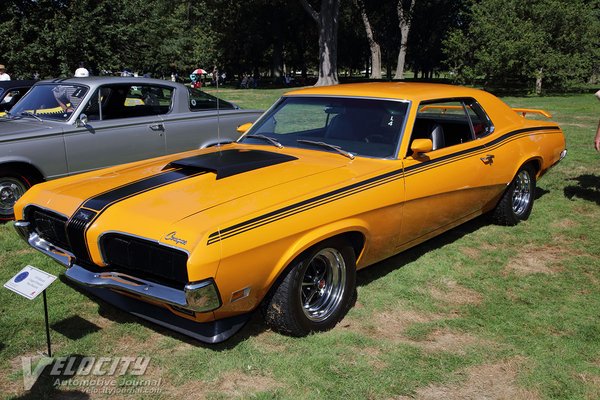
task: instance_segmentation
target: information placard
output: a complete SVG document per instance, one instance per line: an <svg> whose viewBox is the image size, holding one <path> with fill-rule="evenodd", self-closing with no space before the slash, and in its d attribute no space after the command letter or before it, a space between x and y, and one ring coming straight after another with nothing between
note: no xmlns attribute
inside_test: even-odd
<svg viewBox="0 0 600 400"><path fill-rule="evenodd" d="M18 294L31 300L35 298L47 288L56 278L56 276L49 274L30 265L28 265L7 282L4 285L4 287Z"/></svg>

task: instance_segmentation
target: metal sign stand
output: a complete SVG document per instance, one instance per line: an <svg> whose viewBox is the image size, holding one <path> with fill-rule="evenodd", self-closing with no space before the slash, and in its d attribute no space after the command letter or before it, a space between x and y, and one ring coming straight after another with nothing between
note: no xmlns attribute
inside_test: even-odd
<svg viewBox="0 0 600 400"><path fill-rule="evenodd" d="M27 265L12 278L4 284L4 287L30 300L35 299L41 292L43 299L45 321L48 357L52 358L50 335L48 311L46 291L47 287L56 280L56 276L49 274L30 265Z"/></svg>
<svg viewBox="0 0 600 400"><path fill-rule="evenodd" d="M49 325L48 310L47 303L46 290L42 291L43 297L44 310L45 318L46 334L47 342L47 348L48 352L47 353L48 357L52 357L51 347L50 334Z"/></svg>

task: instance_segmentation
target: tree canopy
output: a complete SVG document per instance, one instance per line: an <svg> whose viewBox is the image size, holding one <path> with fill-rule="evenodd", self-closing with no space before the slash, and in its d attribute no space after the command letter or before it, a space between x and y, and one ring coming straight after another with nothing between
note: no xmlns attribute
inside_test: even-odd
<svg viewBox="0 0 600 400"><path fill-rule="evenodd" d="M457 82L518 83L535 88L562 87L581 82L596 81L600 72L600 48L597 44L600 33L600 0L458 0L450 2L441 0L250 0L243 2L228 0L4 0L0 21L0 61L14 77L31 77L36 71L42 77L70 76L81 60L96 74L124 69L161 76L177 72L184 76L199 66L211 72L214 65L230 75L248 74L283 82L283 74L290 74L301 82L311 75L318 78L326 60L331 69L328 76L344 79L369 77L372 65L376 68L373 78L391 79L396 71L401 48L406 50L406 68L420 78L433 79L446 70ZM403 30L403 24L410 23L410 31ZM404 6L402 15L398 14L399 6ZM324 57L325 50L335 57Z"/></svg>

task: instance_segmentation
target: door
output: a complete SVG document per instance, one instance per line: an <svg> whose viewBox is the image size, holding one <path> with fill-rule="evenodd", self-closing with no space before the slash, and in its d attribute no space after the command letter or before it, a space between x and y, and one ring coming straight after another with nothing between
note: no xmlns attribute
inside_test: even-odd
<svg viewBox="0 0 600 400"><path fill-rule="evenodd" d="M170 97L166 100L156 94L162 93L163 88L140 85L117 84L104 86L97 90L82 110L79 119L85 114L88 122L65 131L65 143L69 173L75 173L165 155L165 130L160 115L170 111Z"/></svg>
<svg viewBox="0 0 600 400"><path fill-rule="evenodd" d="M472 99L422 103L419 108L410 140L419 139L431 139L433 150L423 154L414 154L409 150L404 160L405 191L406 195L402 231L398 247L408 247L453 227L480 214L483 207L493 198L498 189L488 184L488 177L494 167L492 154L488 154L485 148L474 132L473 123L475 119L472 114L479 111Z"/></svg>

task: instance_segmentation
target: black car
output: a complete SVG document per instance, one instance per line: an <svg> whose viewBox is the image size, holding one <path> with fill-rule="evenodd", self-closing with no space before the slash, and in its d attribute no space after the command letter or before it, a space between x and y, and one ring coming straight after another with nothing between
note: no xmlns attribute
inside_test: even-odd
<svg viewBox="0 0 600 400"><path fill-rule="evenodd" d="M37 81L33 80L11 80L9 81L0 81L0 113L8 112L16 103L33 85Z"/></svg>

